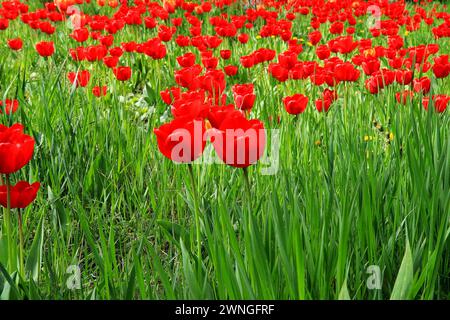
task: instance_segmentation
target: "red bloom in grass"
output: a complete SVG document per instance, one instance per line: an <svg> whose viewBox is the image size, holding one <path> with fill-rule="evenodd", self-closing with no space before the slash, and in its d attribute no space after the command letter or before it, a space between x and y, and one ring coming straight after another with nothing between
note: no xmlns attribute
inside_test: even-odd
<svg viewBox="0 0 450 320"><path fill-rule="evenodd" d="M190 38L187 36L179 35L175 40L178 46L183 47L189 46L190 44Z"/></svg>
<svg viewBox="0 0 450 320"><path fill-rule="evenodd" d="M71 37L78 42L85 42L89 37L89 30L86 28L80 28L75 30L70 34L70 38Z"/></svg>
<svg viewBox="0 0 450 320"><path fill-rule="evenodd" d="M296 95L285 97L283 100L284 105L286 110L289 114L296 115L304 112L307 106L307 105L309 98L302 94L294 94Z"/></svg>
<svg viewBox="0 0 450 320"><path fill-rule="evenodd" d="M432 97L432 101L436 112L441 113L445 111L450 100L450 96L441 94L439 95L433 95ZM424 97L422 101L425 110L428 110L429 102L429 97Z"/></svg>
<svg viewBox="0 0 450 320"><path fill-rule="evenodd" d="M180 97L172 102L171 112L175 119L182 118L186 119L205 118L207 117L210 107L209 103L205 102L205 91L193 91L191 92L182 93Z"/></svg>
<svg viewBox="0 0 450 320"><path fill-rule="evenodd" d="M412 91L406 90L405 91L399 92L396 93L396 99L398 103L405 105L408 101L408 100L411 101L414 95L414 94Z"/></svg>
<svg viewBox="0 0 450 320"><path fill-rule="evenodd" d="M336 38L329 41L329 46L331 51L334 52L338 52L342 54L347 54L351 52L358 46L358 42L354 42L353 36L349 35L347 36L341 36Z"/></svg>
<svg viewBox="0 0 450 320"><path fill-rule="evenodd" d="M342 22L338 21L337 21L333 23L332 23L329 29L330 33L333 34L341 34L343 32L344 28L344 24Z"/></svg>
<svg viewBox="0 0 450 320"><path fill-rule="evenodd" d="M233 65L228 65L223 68L227 76L232 76L236 75L238 71L238 67Z"/></svg>
<svg viewBox="0 0 450 320"><path fill-rule="evenodd" d="M122 81L126 81L130 79L132 74L131 68L127 66L120 66L122 67L117 67L113 69L113 72L117 79L117 80Z"/></svg>
<svg viewBox="0 0 450 320"><path fill-rule="evenodd" d="M233 104L229 104L229 105L211 107L207 118L213 128L219 129L222 123L226 118L230 116L239 117L243 117L244 115L242 111L241 110L237 110Z"/></svg>
<svg viewBox="0 0 450 320"><path fill-rule="evenodd" d="M193 90L197 89L199 86L199 77L202 71L202 67L201 66L196 64L191 67L178 70L177 69L174 73L176 83L181 86Z"/></svg>
<svg viewBox="0 0 450 320"><path fill-rule="evenodd" d="M249 40L249 35L244 33L240 34L238 37L238 41L243 44L246 44Z"/></svg>
<svg viewBox="0 0 450 320"><path fill-rule="evenodd" d="M90 78L90 72L86 70L82 70L84 71L74 72L69 72L68 74L68 78L71 83L76 85L76 87L86 87L89 82Z"/></svg>
<svg viewBox="0 0 450 320"><path fill-rule="evenodd" d="M35 48L39 55L43 57L48 57L53 55L55 51L54 43L52 41L46 42L47 41L44 41L37 43Z"/></svg>
<svg viewBox="0 0 450 320"><path fill-rule="evenodd" d="M184 68L190 67L194 65L196 60L196 55L193 53L189 52L176 58L177 61L180 66Z"/></svg>
<svg viewBox="0 0 450 320"><path fill-rule="evenodd" d="M443 78L447 77L450 73L450 69L449 56L447 55L442 55L434 59L435 63L432 68L432 70L436 78Z"/></svg>
<svg viewBox="0 0 450 320"><path fill-rule="evenodd" d="M181 89L178 87L173 87L168 89L167 89L160 92L161 99L168 105L171 105L173 101L179 99L181 95Z"/></svg>
<svg viewBox="0 0 450 320"><path fill-rule="evenodd" d="M277 63L270 63L268 67L268 72L276 79L281 82L283 82L287 80L289 75L289 70L282 66L281 64Z"/></svg>
<svg viewBox="0 0 450 320"><path fill-rule="evenodd" d="M179 163L189 163L195 160L201 156L204 150L206 143L206 139L203 138L206 131L204 120L200 118L187 121L185 118L173 119L170 123L165 124L153 130L157 138L158 147L160 151L164 156L173 161Z"/></svg>
<svg viewBox="0 0 450 320"><path fill-rule="evenodd" d="M322 95L322 99L317 99L315 102L316 109L320 112L327 112L329 109L332 103L337 99L337 95L336 91L328 89L325 89Z"/></svg>
<svg viewBox="0 0 450 320"><path fill-rule="evenodd" d="M220 57L221 55L222 59L227 60L231 57L231 50L221 50L220 53Z"/></svg>
<svg viewBox="0 0 450 320"><path fill-rule="evenodd" d="M249 68L253 67L255 63L255 59L253 55L246 55L248 56L244 56L240 57L240 61L243 67L245 68Z"/></svg>
<svg viewBox="0 0 450 320"><path fill-rule="evenodd" d="M107 56L103 58L103 62L108 68L112 68L116 67L119 61L119 57L113 56Z"/></svg>
<svg viewBox="0 0 450 320"><path fill-rule="evenodd" d="M412 71L408 70L397 70L395 74L395 78L396 82L400 84L407 85L411 83L413 75Z"/></svg>
<svg viewBox="0 0 450 320"><path fill-rule="evenodd" d="M367 58L363 60L361 66L363 70L366 75L371 75L380 69L380 61L376 58Z"/></svg>
<svg viewBox="0 0 450 320"><path fill-rule="evenodd" d="M329 58L331 52L327 45L321 45L316 48L316 54L319 59L322 60Z"/></svg>
<svg viewBox="0 0 450 320"><path fill-rule="evenodd" d="M238 108L242 110L251 110L254 104L256 97L254 93L254 88L253 84L249 83L251 84L237 84L232 87L233 95L236 106Z"/></svg>
<svg viewBox="0 0 450 320"><path fill-rule="evenodd" d="M205 68L210 69L214 69L217 67L219 60L218 62L218 58L214 57L203 57L201 60Z"/></svg>
<svg viewBox="0 0 450 320"><path fill-rule="evenodd" d="M3 112L4 109L8 115L16 112L19 106L18 100L14 99L15 100L7 99L5 101L5 106L3 106L3 101L0 101L0 114L4 113Z"/></svg>
<svg viewBox="0 0 450 320"><path fill-rule="evenodd" d="M312 44L315 45L320 42L320 41L322 37L322 33L321 35L320 31L316 30L316 31L311 32L308 36L309 39Z"/></svg>
<svg viewBox="0 0 450 320"><path fill-rule="evenodd" d="M93 96L99 97L106 96L107 92L107 86L95 86L94 88L93 86L92 93L95 95Z"/></svg>
<svg viewBox="0 0 450 320"><path fill-rule="evenodd" d="M176 29L175 27L170 27L163 25L162 24L159 28L158 35L161 41L167 42L171 40L172 39L172 35L175 33Z"/></svg>
<svg viewBox="0 0 450 320"><path fill-rule="evenodd" d="M317 99L315 102L316 109L320 112L327 112L329 109L332 103L331 100L327 99Z"/></svg>
<svg viewBox="0 0 450 320"><path fill-rule="evenodd" d="M129 52L135 52L137 49L137 43L133 41L130 42L122 43L121 42L121 47L122 47L124 51Z"/></svg>
<svg viewBox="0 0 450 320"><path fill-rule="evenodd" d="M16 172L24 166L31 160L34 150L34 139L30 136L23 133L24 127L20 124L15 124L9 128L0 124L0 174L10 174Z"/></svg>
<svg viewBox="0 0 450 320"><path fill-rule="evenodd" d="M352 82L357 81L360 75L360 71L355 68L352 63L346 62L342 63L339 63L335 66L334 71L335 78L340 81L348 81Z"/></svg>
<svg viewBox="0 0 450 320"><path fill-rule="evenodd" d="M157 25L157 20L152 17L146 17L145 16L144 21L146 28L147 28L151 29L156 27Z"/></svg>
<svg viewBox="0 0 450 320"><path fill-rule="evenodd" d="M10 209L21 208L25 208L32 203L35 199L38 191L40 187L40 183L36 182L32 184L24 181L20 181L15 185L10 187ZM6 208L7 206L7 186L3 184L0 188L0 205Z"/></svg>
<svg viewBox="0 0 450 320"><path fill-rule="evenodd" d="M263 123L257 119L247 120L242 114L240 115L234 112L230 112L221 123L219 129L210 129L209 135L214 148L220 159L226 164L234 167L241 168L247 167L257 162L263 155L266 144L266 135Z"/></svg>
<svg viewBox="0 0 450 320"><path fill-rule="evenodd" d="M430 90L431 85L431 81L430 78L426 77L421 77L423 78L415 79L413 81L414 87L414 91L417 92L422 92L423 94L427 94Z"/></svg>
<svg viewBox="0 0 450 320"><path fill-rule="evenodd" d="M23 45L23 41L19 38L14 38L16 39L12 39L8 40L8 46L13 50L17 51L22 49Z"/></svg>

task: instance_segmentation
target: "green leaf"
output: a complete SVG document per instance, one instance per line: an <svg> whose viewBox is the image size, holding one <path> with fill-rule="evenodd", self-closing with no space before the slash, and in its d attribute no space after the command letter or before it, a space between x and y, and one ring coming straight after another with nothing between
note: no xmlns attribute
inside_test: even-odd
<svg viewBox="0 0 450 320"><path fill-rule="evenodd" d="M27 257L26 264L25 268L27 273L31 276L34 281L38 282L39 273L42 260L42 251L43 241L44 229L43 216L42 216L39 223L32 245Z"/></svg>
<svg viewBox="0 0 450 320"><path fill-rule="evenodd" d="M408 298L408 294L412 284L414 274L413 271L413 262L411 250L408 239L407 241L405 253L398 273L390 299L393 300L403 300Z"/></svg>
<svg viewBox="0 0 450 320"><path fill-rule="evenodd" d="M338 298L340 300L351 300L348 290L347 285L347 280L345 279L341 288Z"/></svg>

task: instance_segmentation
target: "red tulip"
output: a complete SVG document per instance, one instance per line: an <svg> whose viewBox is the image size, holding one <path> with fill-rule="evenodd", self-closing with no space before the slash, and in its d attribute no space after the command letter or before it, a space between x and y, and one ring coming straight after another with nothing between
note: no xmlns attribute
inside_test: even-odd
<svg viewBox="0 0 450 320"><path fill-rule="evenodd" d="M320 41L322 37L322 33L321 35L320 31L316 30L316 31L311 32L308 36L309 39L312 44L315 45L320 42Z"/></svg>
<svg viewBox="0 0 450 320"><path fill-rule="evenodd" d="M253 84L237 84L232 87L232 88L234 100L237 108L241 109L242 110L249 110L253 107L256 97L254 93L254 88Z"/></svg>
<svg viewBox="0 0 450 320"><path fill-rule="evenodd" d="M316 53L317 57L321 60L327 59L330 55L330 50L327 45L321 45L316 48Z"/></svg>
<svg viewBox="0 0 450 320"><path fill-rule="evenodd" d="M399 92L397 92L395 96L398 103L405 105L409 99L409 101L411 101L414 95L412 91L406 90L405 91Z"/></svg>
<svg viewBox="0 0 450 320"><path fill-rule="evenodd" d="M220 53L220 57L221 55L222 59L227 60L231 57L231 50L221 50Z"/></svg>
<svg viewBox="0 0 450 320"><path fill-rule="evenodd" d="M94 96L98 97L105 96L107 93L107 86L101 86L103 87L98 86L94 86L96 87L93 87L92 91L94 95Z"/></svg>
<svg viewBox="0 0 450 320"><path fill-rule="evenodd" d="M417 92L422 92L423 94L427 94L430 90L431 85L431 81L430 78L426 77L421 77L423 78L415 79L413 81L414 87L414 91Z"/></svg>
<svg viewBox="0 0 450 320"><path fill-rule="evenodd" d="M211 129L209 133L211 141L217 154L222 161L228 165L235 167L242 168L247 167L257 162L263 154L266 143L266 136L264 126L262 122L256 119L248 120L241 114L232 113L225 118L221 123L219 129Z"/></svg>
<svg viewBox="0 0 450 320"><path fill-rule="evenodd" d="M32 184L24 181L20 181L15 185L9 187L10 197L10 209L19 208L25 208L32 203L35 199L38 191L40 187L40 183L36 182ZM7 201L7 186L3 184L0 188L0 205L6 208L8 204Z"/></svg>
<svg viewBox="0 0 450 320"><path fill-rule="evenodd" d="M113 69L113 72L117 79L117 80L122 81L126 81L130 79L132 74L131 68L127 66L120 66L122 67L117 67Z"/></svg>
<svg viewBox="0 0 450 320"><path fill-rule="evenodd" d="M227 76L232 76L236 75L238 71L238 67L233 65L228 65L224 67L224 70Z"/></svg>
<svg viewBox="0 0 450 320"><path fill-rule="evenodd" d="M8 40L8 46L13 50L17 51L22 49L23 45L23 43L21 39L19 38L15 38L17 39L12 39Z"/></svg>
<svg viewBox="0 0 450 320"><path fill-rule="evenodd" d="M9 128L0 124L0 174L10 174L16 172L24 166L31 160L34 150L34 139L30 136L23 133L24 127L20 124L15 124Z"/></svg>
<svg viewBox="0 0 450 320"><path fill-rule="evenodd" d="M201 156L204 150L206 143L204 136L206 129L203 119L195 119L187 121L183 118L173 120L169 123L165 124L154 130L157 140L159 150L164 156L173 161L179 163L189 163L195 160Z"/></svg>
<svg viewBox="0 0 450 320"><path fill-rule="evenodd" d="M308 97L307 97L302 94L294 94L296 95L285 97L283 100L284 105L286 110L289 114L296 115L304 112L307 106L308 101Z"/></svg>
<svg viewBox="0 0 450 320"><path fill-rule="evenodd" d="M89 30L86 28L80 28L75 30L70 34L70 38L71 37L78 42L85 42L89 37Z"/></svg>
<svg viewBox="0 0 450 320"><path fill-rule="evenodd" d="M433 104L436 111L436 112L441 113L445 111L450 100L450 96L441 94L442 95L433 95L432 98ZM424 97L422 101L423 105L426 110L428 110L429 102L429 97Z"/></svg>
<svg viewBox="0 0 450 320"><path fill-rule="evenodd" d="M53 55L55 50L54 44L52 41L48 42L43 41L36 44L36 50L40 56L44 57L48 57Z"/></svg>
<svg viewBox="0 0 450 320"><path fill-rule="evenodd" d="M192 53L190 52L176 58L177 61L180 66L184 68L190 67L194 65L196 60L196 57L194 53Z"/></svg>
<svg viewBox="0 0 450 320"><path fill-rule="evenodd" d="M3 112L4 109L8 115L16 112L19 106L18 100L14 99L15 100L7 99L5 101L5 106L3 106L3 101L0 101L0 114L4 113Z"/></svg>
<svg viewBox="0 0 450 320"><path fill-rule="evenodd" d="M69 72L68 74L68 78L71 83L76 85L76 87L85 87L87 86L90 79L90 72L86 70L82 70L84 71L74 72Z"/></svg>

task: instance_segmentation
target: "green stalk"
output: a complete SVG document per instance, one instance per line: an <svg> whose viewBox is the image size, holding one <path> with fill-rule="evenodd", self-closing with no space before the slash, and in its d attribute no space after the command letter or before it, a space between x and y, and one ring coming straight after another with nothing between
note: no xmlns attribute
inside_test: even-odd
<svg viewBox="0 0 450 320"><path fill-rule="evenodd" d="M23 228L22 217L22 213L20 209L18 209L18 229L20 246L19 247L19 256L20 262L19 260L20 274L23 276L25 276L24 271L24 245Z"/></svg>
<svg viewBox="0 0 450 320"><path fill-rule="evenodd" d="M190 163L188 164L189 174L191 179L191 183L193 195L194 205L194 210L196 229L197 250L198 266L198 271L200 275L201 269L201 261L202 257L201 246L200 220L200 212L198 204L198 196L193 169L192 164Z"/></svg>
<svg viewBox="0 0 450 320"><path fill-rule="evenodd" d="M10 197L10 183L9 176L7 173L6 178L7 200L7 207L5 211L4 219L5 223L5 227L7 235L8 247L7 251L8 255L8 264L7 266L9 271L12 272L13 266L13 256L12 252L13 247L12 246L13 240L11 228L11 218Z"/></svg>

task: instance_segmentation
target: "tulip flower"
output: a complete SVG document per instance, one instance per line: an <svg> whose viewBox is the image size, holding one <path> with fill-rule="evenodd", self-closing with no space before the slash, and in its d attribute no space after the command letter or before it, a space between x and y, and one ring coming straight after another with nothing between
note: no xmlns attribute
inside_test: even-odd
<svg viewBox="0 0 450 320"><path fill-rule="evenodd" d="M35 199L38 191L40 187L40 183L36 182L32 184L24 181L20 181L15 185L10 187L10 209L21 208L25 208L32 203ZM7 208L7 186L3 184L0 188L0 205Z"/></svg>
<svg viewBox="0 0 450 320"><path fill-rule="evenodd" d="M113 69L113 72L117 79L117 80L122 81L126 81L130 79L131 77L132 72L130 67L126 66L120 66L122 67L117 67Z"/></svg>
<svg viewBox="0 0 450 320"><path fill-rule="evenodd" d="M283 100L284 105L286 110L289 114L296 115L304 112L307 106L307 105L309 98L301 94L294 94L296 95L285 97Z"/></svg>
<svg viewBox="0 0 450 320"><path fill-rule="evenodd" d="M23 133L24 127L20 124L15 124L9 128L0 124L0 174L10 174L16 172L28 163L32 157L34 149L34 139L30 136Z"/></svg>
<svg viewBox="0 0 450 320"><path fill-rule="evenodd" d="M36 50L40 56L44 57L48 57L53 55L55 51L54 43L52 41L48 42L43 41L36 44Z"/></svg>
<svg viewBox="0 0 450 320"><path fill-rule="evenodd" d="M242 110L251 110L254 104L256 97L254 93L254 88L253 84L237 84L232 87L233 94L234 100L236 104L236 107Z"/></svg>
<svg viewBox="0 0 450 320"><path fill-rule="evenodd" d="M185 118L181 118L170 121L172 122L165 124L153 130L157 138L158 148L163 155L169 159L177 163L189 163L195 160L201 156L204 150L206 143L204 136L206 130L204 120L200 118L187 121Z"/></svg>
<svg viewBox="0 0 450 320"><path fill-rule="evenodd" d="M233 113L231 116L227 116L221 123L219 129L212 129L210 132L211 141L218 156L225 164L239 168L245 168L257 162L263 154L266 143L266 136L264 126L262 122L256 119L251 120L247 120L244 116Z"/></svg>

